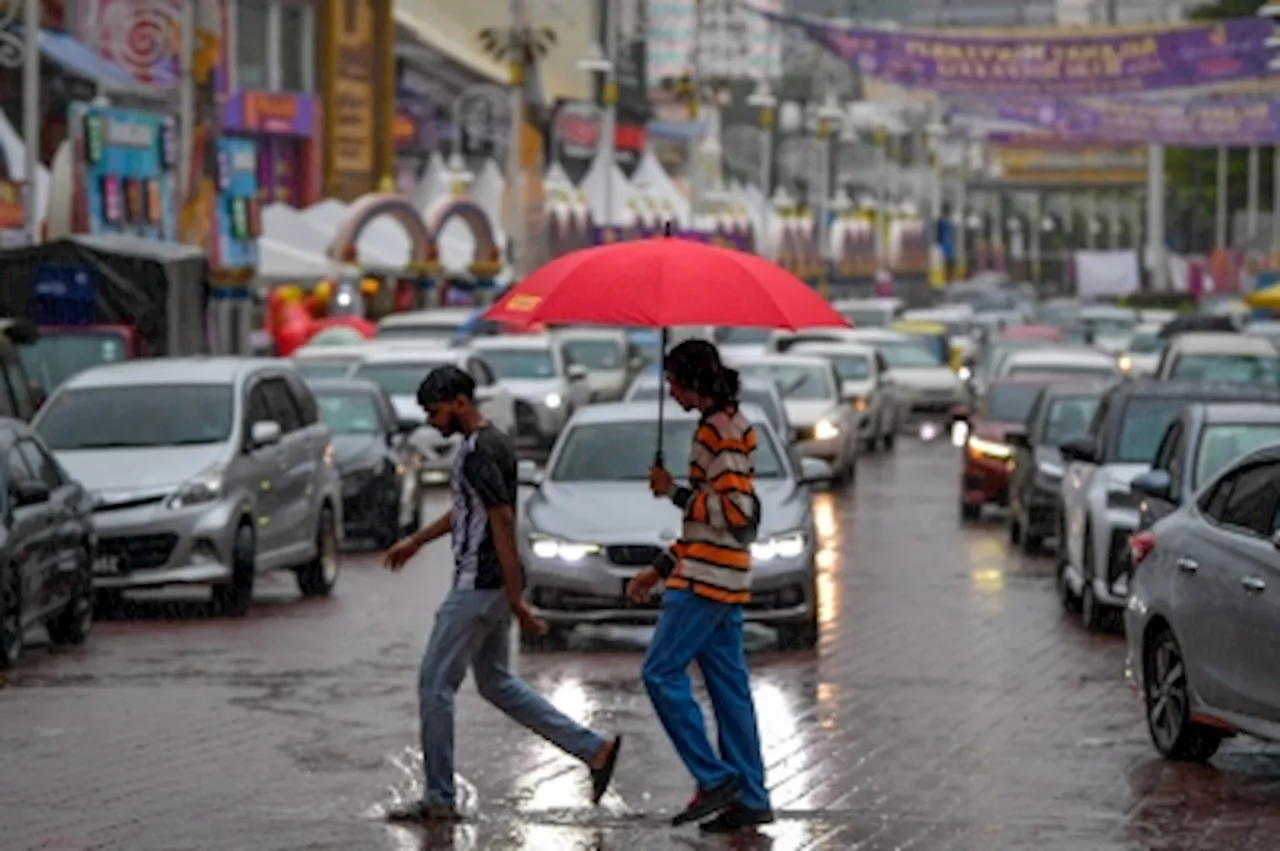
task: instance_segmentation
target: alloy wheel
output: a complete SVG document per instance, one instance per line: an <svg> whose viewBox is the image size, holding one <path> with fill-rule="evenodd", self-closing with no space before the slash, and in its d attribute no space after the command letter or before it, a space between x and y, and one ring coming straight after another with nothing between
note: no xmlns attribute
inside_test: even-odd
<svg viewBox="0 0 1280 851"><path fill-rule="evenodd" d="M1146 702L1149 727L1159 749L1163 752L1174 751L1188 717L1189 699L1185 669L1180 652L1172 636L1166 632L1158 640L1151 652L1146 681Z"/></svg>

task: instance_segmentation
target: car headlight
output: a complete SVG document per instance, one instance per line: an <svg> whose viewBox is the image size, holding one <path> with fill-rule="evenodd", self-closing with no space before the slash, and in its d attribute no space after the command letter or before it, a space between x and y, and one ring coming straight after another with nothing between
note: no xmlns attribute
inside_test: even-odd
<svg viewBox="0 0 1280 851"><path fill-rule="evenodd" d="M223 480L224 469L222 465L214 465L190 479L178 488L167 504L172 508L183 508L212 502L220 497Z"/></svg>
<svg viewBox="0 0 1280 851"><path fill-rule="evenodd" d="M968 366L963 366L956 372L959 379L966 382L970 380L973 376L972 370Z"/></svg>
<svg viewBox="0 0 1280 851"><path fill-rule="evenodd" d="M806 544L806 539L803 533L793 532L756 542L751 545L751 557L757 561L768 561L778 558L796 558L803 554Z"/></svg>
<svg viewBox="0 0 1280 851"><path fill-rule="evenodd" d="M1006 459L1012 456L1012 448L1005 444L983 439L972 435L968 440L968 448L972 454L997 459Z"/></svg>
<svg viewBox="0 0 1280 851"><path fill-rule="evenodd" d="M840 432L839 427L830 420L822 419L814 426L814 439L819 440L830 440L839 436Z"/></svg>
<svg viewBox="0 0 1280 851"><path fill-rule="evenodd" d="M546 407L553 410L559 408L563 401L561 396L557 393L549 393L544 400Z"/></svg>
<svg viewBox="0 0 1280 851"><path fill-rule="evenodd" d="M1053 479L1061 479L1064 473L1064 468L1058 465L1047 462L1040 462L1037 466L1037 472L1042 476Z"/></svg>
<svg viewBox="0 0 1280 851"><path fill-rule="evenodd" d="M581 561L591 555L599 554L602 550L599 545L568 541L546 537L533 537L531 541L531 547L535 556L542 559L555 559L571 563Z"/></svg>
<svg viewBox="0 0 1280 851"><path fill-rule="evenodd" d="M1133 368L1133 358L1126 354L1119 357L1117 361L1118 369L1123 372L1130 372Z"/></svg>

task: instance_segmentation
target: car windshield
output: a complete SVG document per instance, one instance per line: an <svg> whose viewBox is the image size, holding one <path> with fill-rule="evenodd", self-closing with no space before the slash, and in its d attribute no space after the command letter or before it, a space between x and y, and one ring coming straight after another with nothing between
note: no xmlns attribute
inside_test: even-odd
<svg viewBox="0 0 1280 851"><path fill-rule="evenodd" d="M863 381L871 379L872 367L870 358L864 355L832 355L827 358L832 362L841 381Z"/></svg>
<svg viewBox="0 0 1280 851"><path fill-rule="evenodd" d="M295 360L294 363L300 374L307 379L333 379L346 377L354 363L358 360L354 358L349 360Z"/></svg>
<svg viewBox="0 0 1280 851"><path fill-rule="evenodd" d="M647 480L652 464L658 426L654 420L578 424L570 428L558 453L549 479L559 482L638 482ZM687 471L696 421L682 420L663 425L663 443L666 467L677 471ZM788 475L770 435L764 429L757 429L757 447L755 453L756 478L777 479Z"/></svg>
<svg viewBox="0 0 1280 851"><path fill-rule="evenodd" d="M984 374L988 374L999 368L1005 359L1009 357L1014 352L1043 347L1043 343L1038 341L1022 340L1011 340L995 343L984 347L980 363L981 368Z"/></svg>
<svg viewBox="0 0 1280 851"><path fill-rule="evenodd" d="M422 362L418 361L393 363L389 362L369 363L360 364L351 374L352 377L369 381L377 385L390 396L416 396L421 383L429 372L435 367L448 362L443 360L438 362Z"/></svg>
<svg viewBox="0 0 1280 851"><path fill-rule="evenodd" d="M780 433L786 428L783 412L775 402L776 395L758 386L747 385L739 390L739 401L743 404L755 405L762 409L770 422ZM656 382L645 381L636 385L626 396L626 401L655 401L658 397L658 386Z"/></svg>
<svg viewBox="0 0 1280 851"><path fill-rule="evenodd" d="M1280 424L1271 423L1227 424L1208 426L1200 437L1198 458L1195 465L1193 487L1197 487L1215 477L1229 465L1242 456L1268 445L1280 443Z"/></svg>
<svg viewBox="0 0 1280 851"><path fill-rule="evenodd" d="M376 335L377 339L408 340L447 340L461 335L460 327L449 325L422 324L424 325L394 325L377 328Z"/></svg>
<svg viewBox="0 0 1280 851"><path fill-rule="evenodd" d="M234 410L234 393L231 384L146 385L74 388L57 393L37 416L35 428L54 451L120 448L157 447L221 443L229 439L232 430Z"/></svg>
<svg viewBox="0 0 1280 851"><path fill-rule="evenodd" d="M993 422L1006 423L1025 423L1037 397L1044 385L1039 383L1023 382L995 384L987 394L985 405L985 419Z"/></svg>
<svg viewBox="0 0 1280 851"><path fill-rule="evenodd" d="M1095 318L1084 318L1084 322L1097 336L1111 337L1132 334L1136 328L1137 322L1135 318L1117 317L1099 317Z"/></svg>
<svg viewBox="0 0 1280 851"><path fill-rule="evenodd" d="M1086 436L1099 400L1098 396L1082 396L1080 397L1063 397L1052 400L1049 405L1041 443L1051 446L1060 446L1069 441Z"/></svg>
<svg viewBox="0 0 1280 851"><path fill-rule="evenodd" d="M19 347L21 358L29 377L47 391L51 391L75 375L89 368L125 360L128 356L126 338L118 332L98 332L52 333L41 334L34 344Z"/></svg>
<svg viewBox="0 0 1280 851"><path fill-rule="evenodd" d="M1133 336L1129 344L1129 352L1136 354L1160 354L1165 347L1165 341L1159 337L1157 332L1139 332Z"/></svg>
<svg viewBox="0 0 1280 851"><path fill-rule="evenodd" d="M773 333L772 329L766 328L742 327L720 327L715 330L715 338L718 344L735 345L764 345Z"/></svg>
<svg viewBox="0 0 1280 851"><path fill-rule="evenodd" d="M556 376L554 361L549 351L540 349L510 349L486 348L481 353L483 360L487 363L498 380L509 380L548 379Z"/></svg>
<svg viewBox="0 0 1280 851"><path fill-rule="evenodd" d="M936 368L944 364L931 349L924 345L914 342L902 343L881 343L876 346L883 356L888 365L892 369Z"/></svg>
<svg viewBox="0 0 1280 851"><path fill-rule="evenodd" d="M1148 464L1152 462L1165 432L1189 400L1182 397L1136 397L1130 399L1125 405L1118 435L1115 462L1123 463Z"/></svg>
<svg viewBox="0 0 1280 851"><path fill-rule="evenodd" d="M1170 375L1171 379L1242 384L1264 384L1273 386L1280 383L1280 357L1272 356L1209 354L1183 354L1176 359Z"/></svg>
<svg viewBox="0 0 1280 851"><path fill-rule="evenodd" d="M829 371L818 366L777 363L772 364L763 363L749 365L743 368L742 373L771 381L777 386L779 394L783 399L798 400L812 400L835 399L837 393L831 382Z"/></svg>
<svg viewBox="0 0 1280 851"><path fill-rule="evenodd" d="M1083 380L1096 379L1104 380L1115 375L1114 368L1097 364L1050 363L1046 364L1029 363L1019 364L1014 363L1010 366L1006 374L1011 376L1033 374L1048 374L1074 376Z"/></svg>
<svg viewBox="0 0 1280 851"><path fill-rule="evenodd" d="M378 409L374 397L366 392L334 392L317 394L317 401L321 418L333 434L379 434L384 432L385 428L378 415Z"/></svg>
<svg viewBox="0 0 1280 851"><path fill-rule="evenodd" d="M563 345L571 360L577 362L590 371L616 371L624 368L624 348L620 342L611 340L594 340L576 339L565 341Z"/></svg>
<svg viewBox="0 0 1280 851"><path fill-rule="evenodd" d="M852 323L855 328L885 328L889 326L893 316L889 310L872 308L851 308L839 311L842 315Z"/></svg>

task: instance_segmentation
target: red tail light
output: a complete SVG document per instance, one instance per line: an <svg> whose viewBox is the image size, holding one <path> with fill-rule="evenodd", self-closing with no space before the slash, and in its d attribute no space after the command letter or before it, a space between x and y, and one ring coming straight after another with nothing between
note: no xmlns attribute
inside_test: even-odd
<svg viewBox="0 0 1280 851"><path fill-rule="evenodd" d="M1135 567L1143 561L1151 552L1155 546L1155 537L1151 531L1142 531L1130 537L1129 546L1133 564Z"/></svg>

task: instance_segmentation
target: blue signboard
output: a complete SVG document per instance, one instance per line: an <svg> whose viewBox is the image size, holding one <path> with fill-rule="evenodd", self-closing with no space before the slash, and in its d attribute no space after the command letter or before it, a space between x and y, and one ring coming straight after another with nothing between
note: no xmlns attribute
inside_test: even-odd
<svg viewBox="0 0 1280 851"><path fill-rule="evenodd" d="M216 217L217 245L213 266L224 269L249 269L258 266L258 249L257 240L260 233L260 212L258 206L258 164L257 143L252 139L224 137L218 143L217 182L217 212Z"/></svg>
<svg viewBox="0 0 1280 851"><path fill-rule="evenodd" d="M167 116L144 111L74 103L70 107L70 127L82 179L89 232L95 234L124 233L151 239L174 241L176 228L175 191L178 140L175 122Z"/></svg>
<svg viewBox="0 0 1280 851"><path fill-rule="evenodd" d="M36 268L34 319L38 325L66 326L93 324L95 320L96 272L79 267L43 264Z"/></svg>

